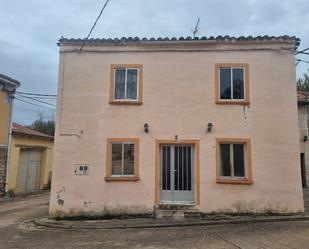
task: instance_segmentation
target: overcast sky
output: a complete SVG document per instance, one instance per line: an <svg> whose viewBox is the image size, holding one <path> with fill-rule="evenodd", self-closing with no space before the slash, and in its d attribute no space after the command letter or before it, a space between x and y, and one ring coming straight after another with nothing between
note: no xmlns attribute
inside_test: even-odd
<svg viewBox="0 0 309 249"><path fill-rule="evenodd" d="M192 35L192 30L197 17L201 18L198 36L205 36L228 35L234 36L261 35L295 35L301 39L300 49L309 47L309 0L215 0L110 0L110 1L91 36L101 38L131 36L147 37L186 36ZM82 38L87 35L105 0L55 0L51 1L43 0L1 0L0 7L0 73L10 76L22 82L19 91L49 94L56 94L57 87L58 61L58 53L57 40L62 36L72 38ZM23 103L16 100L14 117L15 121L24 124L30 124L37 116L39 110L44 111L46 118L52 118L55 110ZM298 77L308 70L309 64L301 63L297 66ZM309 55L298 57L309 62Z"/></svg>

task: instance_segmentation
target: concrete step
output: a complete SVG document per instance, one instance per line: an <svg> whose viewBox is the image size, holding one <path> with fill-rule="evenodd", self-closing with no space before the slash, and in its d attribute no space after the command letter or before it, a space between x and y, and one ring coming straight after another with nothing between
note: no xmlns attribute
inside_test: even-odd
<svg viewBox="0 0 309 249"><path fill-rule="evenodd" d="M201 215L198 209L194 208L194 206L182 205L159 205L155 207L155 217L158 219L174 219L181 220L186 218L193 219L193 218L200 219Z"/></svg>
<svg viewBox="0 0 309 249"><path fill-rule="evenodd" d="M201 212L200 214L199 210L195 209L191 209L189 210L185 210L184 212L184 216L185 218L194 219L201 219Z"/></svg>
<svg viewBox="0 0 309 249"><path fill-rule="evenodd" d="M161 219L172 218L173 216L173 212L172 210L156 209L155 210L155 216L157 219Z"/></svg>
<svg viewBox="0 0 309 249"><path fill-rule="evenodd" d="M176 204L160 204L155 207L155 208L167 210L186 210L195 209L195 205L194 204L190 205L191 204L183 205L185 204L180 205Z"/></svg>

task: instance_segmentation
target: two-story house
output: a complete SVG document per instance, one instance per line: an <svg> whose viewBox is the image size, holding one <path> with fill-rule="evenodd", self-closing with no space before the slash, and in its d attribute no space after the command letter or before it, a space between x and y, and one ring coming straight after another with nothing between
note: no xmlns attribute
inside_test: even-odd
<svg viewBox="0 0 309 249"><path fill-rule="evenodd" d="M162 207L166 204L192 207L201 212L274 212L284 213L299 212L304 210L299 161L299 142L295 77L295 61L294 52L299 44L299 39L287 36L273 37L239 37L220 36L205 38L152 38L90 39L82 49L83 39L63 39L59 41L60 53L58 97L52 188L50 206L50 215L97 215L127 213L152 213L155 207Z"/></svg>
<svg viewBox="0 0 309 249"><path fill-rule="evenodd" d="M15 89L20 86L20 82L14 79L0 73L0 195L2 195L6 192L7 184L8 160L8 155L10 140L12 117L13 108L12 108L14 96Z"/></svg>

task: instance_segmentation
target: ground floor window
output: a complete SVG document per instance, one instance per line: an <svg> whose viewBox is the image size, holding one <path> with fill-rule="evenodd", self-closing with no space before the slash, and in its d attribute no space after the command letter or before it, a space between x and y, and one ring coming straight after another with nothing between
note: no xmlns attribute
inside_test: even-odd
<svg viewBox="0 0 309 249"><path fill-rule="evenodd" d="M112 180L139 180L139 171L138 167L139 163L139 139L132 139L126 138L124 139L108 139L107 144L107 155L106 153L107 158L106 165L106 176L105 178L107 181Z"/></svg>
<svg viewBox="0 0 309 249"><path fill-rule="evenodd" d="M239 183L252 184L251 154L251 144L249 139L217 139L217 183Z"/></svg>
<svg viewBox="0 0 309 249"><path fill-rule="evenodd" d="M115 176L134 175L134 143L126 142L117 142L111 144L111 167L112 175Z"/></svg>

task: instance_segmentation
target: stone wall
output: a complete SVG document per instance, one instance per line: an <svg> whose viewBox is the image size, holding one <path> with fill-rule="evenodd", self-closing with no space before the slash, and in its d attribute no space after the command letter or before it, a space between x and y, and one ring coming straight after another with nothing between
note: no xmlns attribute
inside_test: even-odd
<svg viewBox="0 0 309 249"><path fill-rule="evenodd" d="M7 153L7 147L5 146L1 146L0 149L0 196L4 195L5 187L6 171Z"/></svg>

